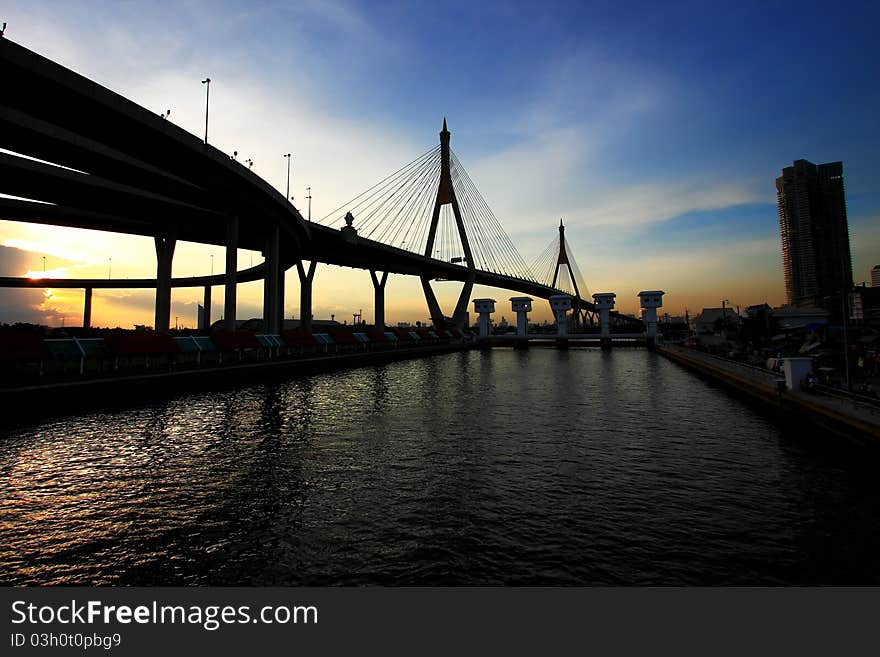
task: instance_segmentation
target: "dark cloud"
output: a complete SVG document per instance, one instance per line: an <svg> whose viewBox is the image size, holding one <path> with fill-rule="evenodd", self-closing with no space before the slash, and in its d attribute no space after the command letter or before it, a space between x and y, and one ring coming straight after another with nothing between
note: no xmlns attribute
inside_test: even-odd
<svg viewBox="0 0 880 657"><path fill-rule="evenodd" d="M28 252L16 248L0 246L0 276L20 276L30 268L29 264L34 256Z"/></svg>
<svg viewBox="0 0 880 657"><path fill-rule="evenodd" d="M24 250L18 248L0 245L0 276L18 277L22 276L29 270L38 270L42 268L42 260L43 254ZM47 267L53 269L81 264L75 261L55 256L47 256Z"/></svg>
<svg viewBox="0 0 880 657"><path fill-rule="evenodd" d="M94 292L95 299L99 294L102 305L113 310L131 309L153 311L155 302L155 292L151 290L129 290L119 289L105 290L99 289Z"/></svg>
<svg viewBox="0 0 880 657"><path fill-rule="evenodd" d="M50 313L43 312L39 307L43 298L43 291L39 289L0 289L0 322L9 324L20 322L39 324L48 324Z"/></svg>
<svg viewBox="0 0 880 657"><path fill-rule="evenodd" d="M0 288L0 323L12 324L21 322L52 326L56 326L65 323L69 325L76 325L82 320L82 310L78 309L73 311L60 309L51 300L45 300L43 289L19 288Z"/></svg>

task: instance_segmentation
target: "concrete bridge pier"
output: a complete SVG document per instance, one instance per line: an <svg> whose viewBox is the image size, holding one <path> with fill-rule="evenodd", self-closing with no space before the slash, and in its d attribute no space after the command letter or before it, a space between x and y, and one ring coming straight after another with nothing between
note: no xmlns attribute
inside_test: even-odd
<svg viewBox="0 0 880 657"><path fill-rule="evenodd" d="M91 320L91 313L93 288L85 288L83 318L83 328L86 329L90 328Z"/></svg>
<svg viewBox="0 0 880 657"><path fill-rule="evenodd" d="M470 272L463 286L451 318L445 317L430 283L430 278L426 276L420 276L421 281L432 323L436 328L443 329L454 327L460 329L466 328L467 318L467 304L473 288L475 275Z"/></svg>
<svg viewBox="0 0 880 657"><path fill-rule="evenodd" d="M654 291L642 291L638 293L642 310L642 318L646 326L646 344L650 350L654 347L657 337L657 308L662 307L662 303L663 291L656 290Z"/></svg>
<svg viewBox="0 0 880 657"><path fill-rule="evenodd" d="M490 321L491 315L495 310L495 300L487 298L473 299L474 308L475 312L479 314L479 337L486 340L489 336L490 330Z"/></svg>
<svg viewBox="0 0 880 657"><path fill-rule="evenodd" d="M280 333L283 329L285 305L285 290L286 292L285 282L286 270L283 265L279 263L279 274L277 284L277 307L278 329L277 333Z"/></svg>
<svg viewBox="0 0 880 657"><path fill-rule="evenodd" d="M369 270L374 289L374 326L378 329L383 329L385 326L385 298L384 293L388 275L387 271L382 273L380 278L375 270Z"/></svg>
<svg viewBox="0 0 880 657"><path fill-rule="evenodd" d="M204 288L203 303L203 316L201 320L203 326L206 331L210 330L211 324L211 305L212 289L211 285L206 285Z"/></svg>
<svg viewBox="0 0 880 657"><path fill-rule="evenodd" d="M597 293L592 295L594 300L595 305L599 311L600 317L600 345L601 349L606 350L611 349L612 345L610 330L610 311L614 308L616 295L615 293Z"/></svg>
<svg viewBox="0 0 880 657"><path fill-rule="evenodd" d="M420 276L420 280L422 285L432 323L437 328L445 328L445 318L441 310L435 294L430 284L430 278L424 276Z"/></svg>
<svg viewBox="0 0 880 657"><path fill-rule="evenodd" d="M532 311L532 297L510 297L512 311L517 314L517 340L515 344L515 348L520 349L528 349L528 313Z"/></svg>
<svg viewBox="0 0 880 657"><path fill-rule="evenodd" d="M557 343L559 347L566 348L568 342L567 338L568 334L567 329L567 312L572 309L572 296L565 294L553 295L549 297L551 308L555 315L557 326Z"/></svg>
<svg viewBox="0 0 880 657"><path fill-rule="evenodd" d="M312 326L312 286L317 263L315 260L310 261L308 270L305 269L302 260L297 260L296 264L300 282L300 326L304 331L311 332Z"/></svg>
<svg viewBox="0 0 880 657"><path fill-rule="evenodd" d="M239 235L239 219L236 215L227 219L226 240L225 295L224 300L224 329L228 331L234 331L236 327L237 299L237 255Z"/></svg>
<svg viewBox="0 0 880 657"><path fill-rule="evenodd" d="M280 334L283 309L283 275L280 264L280 232L277 223L270 231L266 241L266 246L263 254L265 262L263 316L263 328L265 334Z"/></svg>
<svg viewBox="0 0 880 657"><path fill-rule="evenodd" d="M154 240L157 258L156 295L154 329L158 332L168 332L170 328L171 302L171 282L173 255L177 240L172 236L156 236Z"/></svg>

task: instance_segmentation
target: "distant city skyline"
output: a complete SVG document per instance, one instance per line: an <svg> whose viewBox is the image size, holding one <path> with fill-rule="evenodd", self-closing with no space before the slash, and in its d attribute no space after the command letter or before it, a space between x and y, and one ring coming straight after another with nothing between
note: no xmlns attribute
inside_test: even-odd
<svg viewBox="0 0 880 657"><path fill-rule="evenodd" d="M785 302L774 180L785 165L797 159L845 162L854 281L867 280L880 255L880 193L874 182L878 64L873 29L880 11L869 3L801 4L796 22L782 2L712 8L688 4L608 6L560 3L535 7L523 4L434 4L190 2L170 9L152 3L12 2L4 4L5 36L153 110L196 135L204 135L205 78L212 78L210 142L242 161L253 160L253 170L284 193L289 162L293 202L306 214L306 187L311 187L313 219L321 217L434 145L442 116L448 116L454 149L527 263L553 239L560 216L590 292L615 291L620 311L638 314L638 290L665 289L664 311L677 316L729 299L735 305ZM0 275L87 277L147 277L155 275L155 252L149 240L0 221ZM81 291L0 290L0 321L35 321L57 325L81 321ZM368 274L321 266L315 278L314 316L344 318L361 309L372 318L372 291ZM153 294L147 290L95 291L92 322L101 326L152 324ZM428 314L418 281L392 276L387 286L387 322L426 320ZM219 248L180 243L175 256L174 276L205 275L224 261ZM201 291L174 290L172 313L194 327ZM241 286L238 317L261 315L262 288L256 283ZM292 271L287 278L285 316L297 315L298 280ZM472 295L498 298L500 315L509 315L509 292L477 287ZM459 287L447 282L441 299L448 310ZM536 304L535 322L551 318L547 304ZM240 267L259 261L260 254L241 251ZM214 318L222 314L222 290L214 293Z"/></svg>

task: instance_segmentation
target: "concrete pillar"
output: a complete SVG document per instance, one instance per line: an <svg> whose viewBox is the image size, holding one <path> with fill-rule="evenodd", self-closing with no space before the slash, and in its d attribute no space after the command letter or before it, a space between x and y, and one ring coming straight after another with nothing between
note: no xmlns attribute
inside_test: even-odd
<svg viewBox="0 0 880 657"><path fill-rule="evenodd" d="M307 332L311 332L312 328L312 279L301 280L300 309L300 327Z"/></svg>
<svg viewBox="0 0 880 657"><path fill-rule="evenodd" d="M557 339L567 339L567 312L572 309L572 296L565 294L561 295L553 295L549 297L551 308L555 315L557 326Z"/></svg>
<svg viewBox="0 0 880 657"><path fill-rule="evenodd" d="M642 291L638 293L642 310L642 319L646 326L646 342L648 347L652 348L655 343L657 335L657 308L662 307L662 298L665 293L659 290L653 291Z"/></svg>
<svg viewBox="0 0 880 657"><path fill-rule="evenodd" d="M279 275L277 285L277 295L279 332L284 329L285 306L285 279L286 271L283 267L279 266Z"/></svg>
<svg viewBox="0 0 880 657"><path fill-rule="evenodd" d="M380 278L374 270L370 270L370 274L374 289L374 326L379 329L385 328L385 299L384 295L385 285L387 281L388 271L382 273Z"/></svg>
<svg viewBox="0 0 880 657"><path fill-rule="evenodd" d="M85 288L83 318L83 328L87 329L90 328L91 322L92 296L93 294L93 288Z"/></svg>
<svg viewBox="0 0 880 657"><path fill-rule="evenodd" d="M280 265L280 233L277 223L269 232L264 253L265 264L264 275L263 331L267 334L280 334L279 297L280 288L279 279L281 274Z"/></svg>
<svg viewBox="0 0 880 657"><path fill-rule="evenodd" d="M211 303L212 289L211 285L207 285L204 287L203 308L203 316L202 321L204 330L209 331L211 327Z"/></svg>
<svg viewBox="0 0 880 657"><path fill-rule="evenodd" d="M225 296L224 303L224 329L233 332L236 328L237 296L237 255L239 235L239 220L237 216L232 216L227 219L226 242Z"/></svg>
<svg viewBox="0 0 880 657"><path fill-rule="evenodd" d="M594 300L594 304L599 311L600 319L600 345L602 349L610 349L612 344L610 332L610 311L614 308L616 295L615 293L597 293L592 295Z"/></svg>
<svg viewBox="0 0 880 657"><path fill-rule="evenodd" d="M308 270L305 269L301 260L297 260L296 264L300 281L300 300L301 328L307 332L311 332L312 324L312 285L317 263L317 261L311 261Z"/></svg>
<svg viewBox="0 0 880 657"><path fill-rule="evenodd" d="M430 278L424 276L420 277L429 312L432 322L435 328L445 328L446 324L445 317L440 307L435 294L430 284Z"/></svg>
<svg viewBox="0 0 880 657"><path fill-rule="evenodd" d="M528 313L532 311L532 297L510 297L512 311L517 313L517 338L527 338L528 328Z"/></svg>
<svg viewBox="0 0 880 657"><path fill-rule="evenodd" d="M473 299L474 311L479 314L479 338L488 338L489 334L491 313L495 311L495 299L483 298L485 299Z"/></svg>
<svg viewBox="0 0 880 657"><path fill-rule="evenodd" d="M177 240L169 236L156 236L154 240L157 258L156 294L154 327L157 332L168 332L170 328L171 300L171 280L173 256Z"/></svg>

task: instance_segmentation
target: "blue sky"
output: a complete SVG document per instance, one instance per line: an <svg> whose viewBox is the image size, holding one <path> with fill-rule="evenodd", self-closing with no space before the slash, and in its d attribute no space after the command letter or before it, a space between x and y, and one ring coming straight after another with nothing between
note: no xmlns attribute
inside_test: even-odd
<svg viewBox="0 0 880 657"><path fill-rule="evenodd" d="M741 2L600 3L257 2L43 2L12 0L2 10L9 37L157 111L172 108L171 120L200 135L203 106L202 76L212 76L212 144L255 160L254 170L281 189L285 181L283 152L294 151L294 196L308 183L313 187L315 216L321 216L434 145L442 116L448 116L454 150L528 262L550 241L560 216L591 291L616 291L623 310L635 310L637 290L664 288L670 312L720 304L720 299L781 304L783 293L774 179L793 159L843 160L857 282L880 260L880 195L871 163L878 149L878 3L863 2L813 3ZM350 272L327 272L316 291L317 315L372 306L370 286ZM33 267L57 234L0 223L0 244L31 252ZM390 319L423 319L425 305L412 281L401 281L388 303ZM63 255L84 273L107 266L103 254L86 249ZM175 267L205 270L206 249L182 249ZM155 263L132 256L119 274L147 275ZM182 313L197 298L174 292ZM295 305L296 281L290 278L288 305ZM106 314L124 302L107 298ZM127 237L133 255L144 248ZM257 314L260 295L254 290L252 311Z"/></svg>

